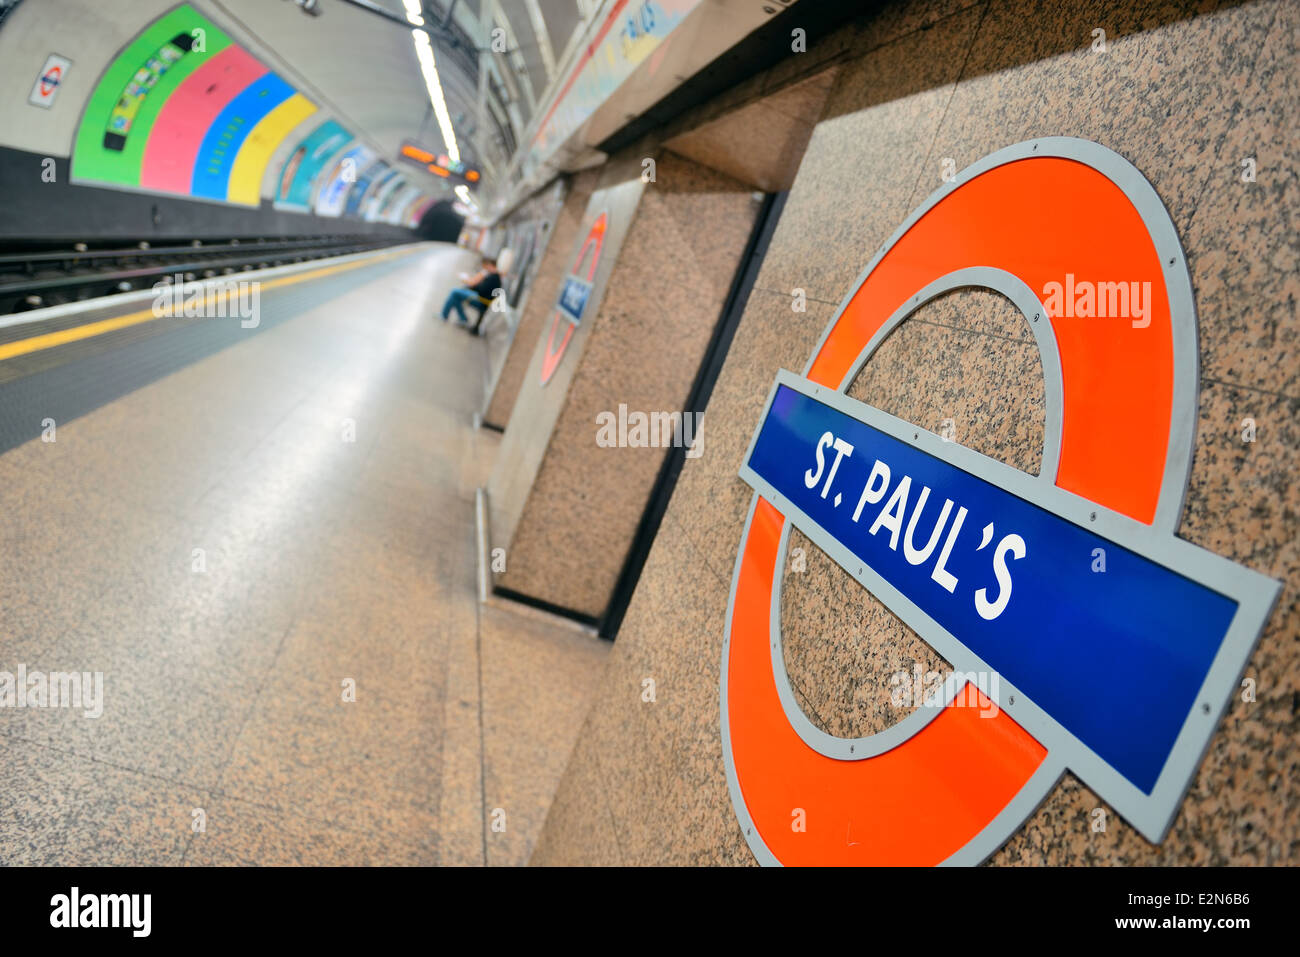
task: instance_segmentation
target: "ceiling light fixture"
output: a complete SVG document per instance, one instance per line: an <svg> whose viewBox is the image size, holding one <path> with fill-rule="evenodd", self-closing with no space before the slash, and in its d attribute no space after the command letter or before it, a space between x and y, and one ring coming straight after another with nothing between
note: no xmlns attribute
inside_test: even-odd
<svg viewBox="0 0 1300 957"><path fill-rule="evenodd" d="M446 148L447 155L459 162L459 150L438 74L430 37L422 28L424 24L423 12L420 0L403 0L407 20L411 23L416 53L435 114Z"/></svg>

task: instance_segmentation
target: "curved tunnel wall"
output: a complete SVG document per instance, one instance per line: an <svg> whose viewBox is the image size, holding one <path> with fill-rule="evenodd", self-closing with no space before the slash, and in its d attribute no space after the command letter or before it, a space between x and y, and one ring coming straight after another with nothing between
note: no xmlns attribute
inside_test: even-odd
<svg viewBox="0 0 1300 957"><path fill-rule="evenodd" d="M21 101L23 87L11 83L2 108L11 130L52 111L78 114L67 157L0 142L0 177L15 200L0 226L0 239L130 238L373 233L409 236L435 201L382 158L341 121L333 118L191 5L181 3L151 20L120 48L87 86L83 75L79 101L75 87L44 104ZM26 4L6 21L0 53L32 61L29 36L47 35L48 21L56 11ZM67 72L95 70L93 63L74 61Z"/></svg>

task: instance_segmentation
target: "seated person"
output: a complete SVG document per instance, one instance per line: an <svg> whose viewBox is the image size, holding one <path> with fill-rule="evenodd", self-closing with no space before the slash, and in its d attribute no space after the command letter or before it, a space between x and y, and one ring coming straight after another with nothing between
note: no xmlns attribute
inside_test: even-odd
<svg viewBox="0 0 1300 957"><path fill-rule="evenodd" d="M472 328L476 331L496 290L501 288L501 276L497 269L496 261L490 257L484 259L482 264L483 268L473 276L462 276L465 286L454 289L450 292L441 311L442 318L446 320L450 318L450 313L453 309L458 314L460 325L469 326L470 322L463 309L466 303L477 310L476 320Z"/></svg>

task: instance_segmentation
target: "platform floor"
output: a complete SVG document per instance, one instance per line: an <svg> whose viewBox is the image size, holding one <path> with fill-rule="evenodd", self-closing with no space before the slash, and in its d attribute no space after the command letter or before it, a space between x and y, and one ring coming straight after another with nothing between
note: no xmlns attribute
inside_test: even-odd
<svg viewBox="0 0 1300 957"><path fill-rule="evenodd" d="M79 709L0 707L0 858L5 864L525 864L610 647L595 637L535 614L477 604L473 493L491 464L497 436L470 426L483 397L484 343L436 319L436 306L473 257L450 246L422 246L418 251L264 291L260 328L232 335L229 320L159 320L0 364L0 672L103 672L103 715L92 719ZM53 443L39 435L46 417L56 421Z"/></svg>

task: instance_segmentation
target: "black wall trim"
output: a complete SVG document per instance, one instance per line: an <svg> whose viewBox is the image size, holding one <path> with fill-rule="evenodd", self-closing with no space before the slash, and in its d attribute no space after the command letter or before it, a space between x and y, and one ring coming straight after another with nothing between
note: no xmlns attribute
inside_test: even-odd
<svg viewBox="0 0 1300 957"><path fill-rule="evenodd" d="M265 199L259 209L70 183L70 160L0 146L0 193L5 205L0 220L0 243L11 246L33 241L87 242L117 239L125 240L290 237L341 235L362 235L408 241L415 237L412 229L351 218L329 218L277 210ZM48 159L54 160L53 182L47 182Z"/></svg>
<svg viewBox="0 0 1300 957"><path fill-rule="evenodd" d="M708 403L789 193L766 194L725 302L684 407L683 413L703 413ZM598 625L601 637L615 639L636 588L639 578L685 462L686 448L673 445L664 459L631 543L609 604Z"/></svg>
<svg viewBox="0 0 1300 957"><path fill-rule="evenodd" d="M580 612L504 587L494 586L491 592L496 596L575 621L587 626L598 628L601 623L598 619L590 615Z"/></svg>
<svg viewBox="0 0 1300 957"><path fill-rule="evenodd" d="M756 75L793 56L810 55L792 53L792 31L796 28L804 29L809 47L850 22L873 14L884 4L845 2L841 0L803 1L779 13L682 83L640 115L599 143L596 148L610 156L691 108L710 100Z"/></svg>

